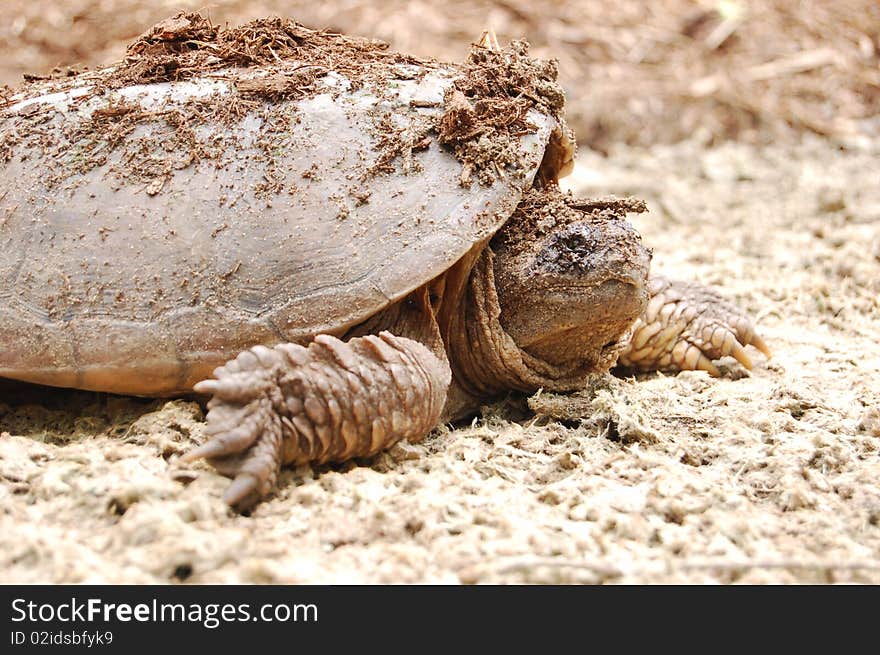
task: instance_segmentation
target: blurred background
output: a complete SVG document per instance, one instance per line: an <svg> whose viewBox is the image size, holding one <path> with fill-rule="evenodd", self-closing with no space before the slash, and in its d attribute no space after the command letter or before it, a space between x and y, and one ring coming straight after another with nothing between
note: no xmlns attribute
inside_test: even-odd
<svg viewBox="0 0 880 655"><path fill-rule="evenodd" d="M271 14L289 16L305 25L383 39L400 51L447 60L461 60L484 27L494 27L500 39L527 38L537 55L557 58L568 97L568 117L581 145L603 153L616 143L643 145L691 140L710 146L730 139L759 144L787 142L808 131L846 143L865 142L880 133L880 8L879 0L585 0L573 3L544 0L448 0L444 2L388 0L96 0L2 0L4 19L0 27L0 84L17 85L23 73L46 74L54 68L101 65L122 57L127 43L156 22L182 9L203 11L215 24L235 24Z"/></svg>

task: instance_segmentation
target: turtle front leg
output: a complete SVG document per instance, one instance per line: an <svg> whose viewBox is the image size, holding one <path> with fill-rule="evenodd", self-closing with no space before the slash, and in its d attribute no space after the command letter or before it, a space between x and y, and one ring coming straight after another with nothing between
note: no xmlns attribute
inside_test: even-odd
<svg viewBox="0 0 880 655"><path fill-rule="evenodd" d="M730 354L749 370L753 366L744 348L750 344L770 358L770 351L744 312L712 290L697 284L674 281L656 277L649 281L649 300L646 310L633 326L633 335L618 360L618 364L632 369L673 371L688 370L704 370L714 377L720 374L713 361Z"/></svg>
<svg viewBox="0 0 880 655"><path fill-rule="evenodd" d="M318 335L308 347L292 344L254 347L214 371L215 378L197 383L194 390L214 396L209 400L206 431L211 440L182 456L181 462L205 457L219 472L234 478L223 499L238 510L245 510L273 489L281 464L338 461L375 454L403 439L415 440L424 436L436 425L443 410L451 377L449 365L416 340L382 332L342 341L329 335Z"/></svg>

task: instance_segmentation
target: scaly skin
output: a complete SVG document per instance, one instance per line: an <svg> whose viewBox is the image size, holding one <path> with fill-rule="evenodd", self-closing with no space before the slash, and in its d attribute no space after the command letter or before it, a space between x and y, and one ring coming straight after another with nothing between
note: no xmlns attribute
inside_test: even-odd
<svg viewBox="0 0 880 655"><path fill-rule="evenodd" d="M672 371L691 370L703 370L714 376L720 376L719 371L712 360L731 355L747 369L752 369L752 363L745 350L745 346L752 345L769 358L771 353L762 338L758 336L751 322L741 310L715 292L697 284L673 281L660 277L652 277L649 282L648 288L650 299L646 310L633 326L633 334L627 347L620 355L618 364L631 369Z"/></svg>
<svg viewBox="0 0 880 655"><path fill-rule="evenodd" d="M223 497L226 503L242 511L273 489L280 466L286 463L341 461L375 454L402 439L417 440L429 432L437 423L444 406L451 375L448 363L417 341L383 332L343 341L328 335L320 335L307 347L286 343L271 348L256 346L214 371L215 379L202 381L195 386L196 392L212 394L207 419L208 442L183 456L181 462L205 457L219 472L235 478Z"/></svg>

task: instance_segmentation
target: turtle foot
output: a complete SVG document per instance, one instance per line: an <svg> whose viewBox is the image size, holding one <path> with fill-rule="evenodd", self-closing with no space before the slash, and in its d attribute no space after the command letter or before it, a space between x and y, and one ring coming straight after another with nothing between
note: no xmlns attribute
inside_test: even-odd
<svg viewBox="0 0 880 655"><path fill-rule="evenodd" d="M632 369L673 371L690 370L704 370L713 376L720 376L719 370L713 361L725 356L732 356L748 370L754 366L744 347L751 345L769 358L771 354L765 342L756 332L750 320L743 311L711 290L696 284L672 281L661 278L652 278L649 283L650 300L644 313L635 323L631 340L619 359L618 364Z"/></svg>
<svg viewBox="0 0 880 655"><path fill-rule="evenodd" d="M281 464L338 461L374 454L404 438L412 440L422 437L436 425L444 405L451 374L448 365L417 341L383 332L343 341L328 335L319 335L308 347L292 344L252 348L214 371L215 378L197 383L193 390L214 396L209 400L206 433L210 440L180 458L185 462L205 457L220 473L235 478L223 497L229 505L243 512L273 490Z"/></svg>
<svg viewBox="0 0 880 655"><path fill-rule="evenodd" d="M213 395L208 404L207 426L205 432L209 440L181 457L182 463L205 457L220 473L235 478L224 495L224 500L240 512L251 507L274 488L282 460L282 447L283 435L281 414L278 410L282 400L279 379L285 363L279 352L262 346L256 346L214 371L215 379L202 381L195 385L194 391Z"/></svg>

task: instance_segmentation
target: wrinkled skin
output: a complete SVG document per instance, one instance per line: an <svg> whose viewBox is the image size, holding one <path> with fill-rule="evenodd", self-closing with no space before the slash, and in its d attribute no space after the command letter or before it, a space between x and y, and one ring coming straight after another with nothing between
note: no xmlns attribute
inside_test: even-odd
<svg viewBox="0 0 880 655"><path fill-rule="evenodd" d="M625 218L626 210L645 210L628 200L573 204L557 191L531 192L490 244L480 244L450 271L350 332L344 340L321 334L307 347L293 344L253 348L215 371L215 378L195 385L198 392L210 394L207 433L211 439L182 458L187 462L204 456L221 472L235 478L224 499L239 510L249 507L272 490L281 464L336 461L371 455L403 439L419 440L440 422L465 416L486 400L514 389L530 393L542 388L564 392L581 388L589 376L619 364L642 370L700 369L719 374L712 360L730 354L748 368L752 365L743 348L750 344L770 354L744 314L715 293L699 286L649 277L650 254Z"/></svg>

